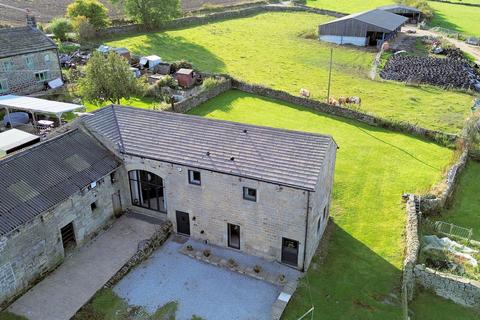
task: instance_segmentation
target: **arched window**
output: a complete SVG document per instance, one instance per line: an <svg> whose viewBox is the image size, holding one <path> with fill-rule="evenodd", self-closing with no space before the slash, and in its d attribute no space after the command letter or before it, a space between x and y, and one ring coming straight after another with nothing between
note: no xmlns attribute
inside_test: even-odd
<svg viewBox="0 0 480 320"><path fill-rule="evenodd" d="M156 175L147 171L139 170L134 170L129 172L130 187L132 203L133 205L148 209L166 213L166 207L165 203L163 179Z"/></svg>

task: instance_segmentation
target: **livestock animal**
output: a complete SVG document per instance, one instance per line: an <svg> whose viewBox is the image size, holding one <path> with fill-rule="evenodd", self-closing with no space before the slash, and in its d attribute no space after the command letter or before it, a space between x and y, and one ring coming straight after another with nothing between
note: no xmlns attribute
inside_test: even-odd
<svg viewBox="0 0 480 320"><path fill-rule="evenodd" d="M345 105L348 103L348 98L344 97L339 97L338 102L340 106Z"/></svg>
<svg viewBox="0 0 480 320"><path fill-rule="evenodd" d="M335 98L331 97L328 99L328 104L336 106L340 105L339 104L338 102Z"/></svg>
<svg viewBox="0 0 480 320"><path fill-rule="evenodd" d="M354 104L361 105L361 98L357 96L351 96L353 97L349 97L346 99L346 103L349 104Z"/></svg>
<svg viewBox="0 0 480 320"><path fill-rule="evenodd" d="M300 95L305 98L310 98L311 95L309 90L302 88L300 90Z"/></svg>

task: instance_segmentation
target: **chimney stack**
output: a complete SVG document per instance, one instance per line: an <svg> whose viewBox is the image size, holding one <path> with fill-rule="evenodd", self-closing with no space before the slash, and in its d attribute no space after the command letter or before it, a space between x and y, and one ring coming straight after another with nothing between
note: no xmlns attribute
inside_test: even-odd
<svg viewBox="0 0 480 320"><path fill-rule="evenodd" d="M26 20L27 26L28 26L35 29L37 28L37 25L35 16L31 13L30 9L26 9Z"/></svg>

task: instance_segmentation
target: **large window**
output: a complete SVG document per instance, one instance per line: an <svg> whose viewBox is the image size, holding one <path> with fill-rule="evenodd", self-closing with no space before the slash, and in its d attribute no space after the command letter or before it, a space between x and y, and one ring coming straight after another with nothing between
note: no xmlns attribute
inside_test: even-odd
<svg viewBox="0 0 480 320"><path fill-rule="evenodd" d="M31 70L35 68L35 64L34 57L31 55L27 55L29 56L25 56L25 63L28 69L32 69Z"/></svg>
<svg viewBox="0 0 480 320"><path fill-rule="evenodd" d="M43 71L35 73L36 82L37 81L46 81L48 78L48 71Z"/></svg>
<svg viewBox="0 0 480 320"><path fill-rule="evenodd" d="M7 59L0 60L0 72L7 72L12 70L13 68L13 60L11 58L7 58Z"/></svg>
<svg viewBox="0 0 480 320"><path fill-rule="evenodd" d="M130 186L132 203L133 205L161 212L166 212L166 207L165 203L163 179L155 174L145 171L139 170L129 171Z"/></svg>
<svg viewBox="0 0 480 320"><path fill-rule="evenodd" d="M0 79L0 93L4 93L8 91L9 90L8 83L6 79Z"/></svg>

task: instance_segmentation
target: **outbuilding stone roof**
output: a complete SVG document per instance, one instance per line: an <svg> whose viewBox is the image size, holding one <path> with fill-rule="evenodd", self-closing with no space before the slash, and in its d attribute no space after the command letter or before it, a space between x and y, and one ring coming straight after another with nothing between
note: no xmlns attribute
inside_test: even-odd
<svg viewBox="0 0 480 320"><path fill-rule="evenodd" d="M55 43L39 30L26 26L25 27L5 28L0 28L0 58L3 58L12 56L25 54L47 50L56 49Z"/></svg>
<svg viewBox="0 0 480 320"><path fill-rule="evenodd" d="M308 190L314 190L327 154L328 149L332 144L336 145L331 136L263 127L168 112L153 111L121 106L108 106L83 119L88 130L109 139L122 153L197 168Z"/></svg>
<svg viewBox="0 0 480 320"><path fill-rule="evenodd" d="M100 145L92 137L77 129L39 144L4 159L0 160L0 237L12 231L52 207L59 204L81 189L98 180L118 167L121 163L112 153Z"/></svg>

